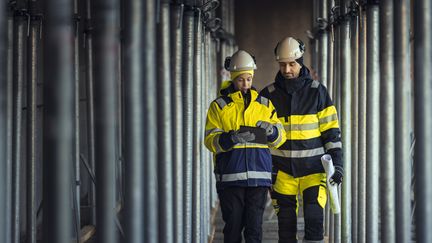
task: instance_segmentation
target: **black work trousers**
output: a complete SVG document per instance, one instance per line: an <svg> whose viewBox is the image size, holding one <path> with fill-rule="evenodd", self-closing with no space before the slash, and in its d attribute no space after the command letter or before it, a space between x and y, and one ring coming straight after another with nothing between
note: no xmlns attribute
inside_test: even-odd
<svg viewBox="0 0 432 243"><path fill-rule="evenodd" d="M277 212L279 231L279 243L297 243L297 199L295 195L283 195L273 191L272 194L273 203ZM314 186L303 191L303 206L305 225L305 241L320 242L323 240L323 214L324 212L317 199L319 192L319 186Z"/></svg>
<svg viewBox="0 0 432 243"><path fill-rule="evenodd" d="M268 187L228 187L218 192L223 219L225 223L223 232L224 234L224 243L240 243L242 239L241 233L243 233L246 243L257 243L262 241L262 227L263 213L267 199Z"/></svg>

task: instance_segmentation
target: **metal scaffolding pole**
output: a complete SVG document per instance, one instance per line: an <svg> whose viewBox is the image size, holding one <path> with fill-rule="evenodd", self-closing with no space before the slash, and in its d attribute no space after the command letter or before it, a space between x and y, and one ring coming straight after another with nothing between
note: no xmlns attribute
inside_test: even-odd
<svg viewBox="0 0 432 243"><path fill-rule="evenodd" d="M341 80L341 37L341 31L342 25L337 25L334 29L334 62L333 69L334 77L332 85L332 97L337 110L342 111L341 108L340 84ZM341 214L333 214L331 217L331 224L333 227L331 231L332 233L332 238L333 242L337 243L341 243ZM335 19L341 14L341 7L340 5L342 0L335 0ZM340 196L340 189L339 194ZM343 146L346 147L346 145Z"/></svg>
<svg viewBox="0 0 432 243"><path fill-rule="evenodd" d="M158 216L159 220L159 241L169 243L173 242L173 224L172 177L172 146L167 146L171 141L172 122L170 121L172 112L171 111L172 101L170 93L171 89L170 43L170 8L169 1L165 0L161 0L159 19L157 31L157 51L158 55L157 62L157 99L158 107L157 111L158 123L158 178L159 212Z"/></svg>
<svg viewBox="0 0 432 243"><path fill-rule="evenodd" d="M327 74L326 75L326 80L321 82L326 86L331 98L331 88L333 76L333 25L329 25L327 30L325 30L327 35L327 39L325 43L326 47L322 47L327 49L327 55L324 55L320 58L326 58L325 64L321 69ZM325 209L324 235L330 237L330 228L332 227L330 224L330 219L332 216L330 210L330 203L327 203ZM326 19L328 23L331 22L332 18L333 18L331 10L334 6L334 0L328 0L330 1L325 0L323 4L327 10L325 11L321 10L322 12L322 16ZM325 72L323 69L322 68L325 68Z"/></svg>
<svg viewBox="0 0 432 243"><path fill-rule="evenodd" d="M155 9L156 5L155 0L146 0L144 6L144 41L141 46L144 48L144 66L142 66L144 73L144 87L145 93L144 100L145 108L144 112L145 116L145 124L150 128L156 127L157 122L156 101L154 97L156 90L156 22ZM158 216L157 218L158 208L157 179L157 142L157 136L156 129L145 129L144 154L145 152L144 183L145 192L144 199L145 207L144 211L145 225L145 242L154 243L158 243Z"/></svg>
<svg viewBox="0 0 432 243"><path fill-rule="evenodd" d="M412 173L410 148L411 144L411 118L412 90L411 86L412 82L409 68L411 64L410 37L409 31L410 29L410 0L398 0L394 2L394 34L395 38L394 40L395 54L394 52L395 69L398 73L395 77L395 108L395 139L395 157L396 189L396 238L396 242L402 243L411 241L411 179Z"/></svg>
<svg viewBox="0 0 432 243"><path fill-rule="evenodd" d="M209 102L207 106L208 108L209 106L211 101L215 99L216 99L217 90L218 86L218 82L217 81L219 77L217 48L218 43L215 40L212 44L211 48L212 52L211 53L211 57L210 66L213 67L210 77L211 83L211 87L209 91ZM209 186L209 190L211 191L210 201L211 199L211 210L215 209L217 200L216 186L214 185L216 184L215 179L213 172L213 157L211 157L212 161L211 165L210 166L210 172L211 182Z"/></svg>
<svg viewBox="0 0 432 243"><path fill-rule="evenodd" d="M205 146L200 146L200 156L201 160L200 173L200 181L201 179L200 188L200 197L202 198L201 207L201 214L200 223L201 221L200 231L201 239L207 239L207 232L208 224L205 222L209 222L207 216L208 211L207 204L207 187L205 186L208 183L206 179L208 178L206 174L207 170L208 163L206 155ZM202 38L201 65L201 87L199 96L201 109L200 110L200 115L201 121L205 121L204 109L205 105L205 100L206 98L205 93L207 82L208 81L206 77L207 69L206 71L207 52L206 33L203 26L202 34ZM200 142L204 141L204 137L200 135L203 133L199 130L198 133ZM201 124L201 130L205 130L205 124Z"/></svg>
<svg viewBox="0 0 432 243"><path fill-rule="evenodd" d="M328 77L327 73L328 69L327 67L328 59L328 46L329 44L328 31L323 29L328 26L327 25L328 20L327 13L328 13L327 6L328 2L325 0L319 2L319 16L322 30L319 39L319 58L318 75L321 82L327 87L328 81Z"/></svg>
<svg viewBox="0 0 432 243"><path fill-rule="evenodd" d="M366 149L366 155L367 159L366 164L366 242L378 242L379 238L379 186L379 163L379 136L380 132L379 121L380 114L379 93L380 89L379 44L379 7L376 0L374 1L368 0L367 13L367 97L366 138L367 142Z"/></svg>
<svg viewBox="0 0 432 243"><path fill-rule="evenodd" d="M415 212L416 242L432 242L432 205L430 201L432 197L432 179L431 175L432 171L432 151L431 147L432 143L432 116L431 112L432 100L432 52L431 48L432 38L432 33L430 30L432 23L431 10L432 12L432 5L431 1L425 0L414 1L414 48L414 97L415 135L416 139L414 164L415 168L415 193L416 207Z"/></svg>
<svg viewBox="0 0 432 243"><path fill-rule="evenodd" d="M87 108L87 136L88 158L89 163L93 175L95 170L95 138L94 133L95 129L94 92L94 69L93 38L93 33L91 4L91 0L86 0L85 4L85 43L86 53L85 57L86 71L86 84ZM90 217L92 225L96 225L96 211L95 207L96 201L96 188L94 183L91 183L89 189L89 204L91 208L90 211Z"/></svg>
<svg viewBox="0 0 432 243"><path fill-rule="evenodd" d="M184 212L183 211L184 219L183 223L184 231L184 242L192 242L192 195L192 174L193 140L193 77L194 43L194 11L186 7L183 23L184 27L183 40L183 73L182 77L183 109L183 167L183 176L184 180L183 184Z"/></svg>
<svg viewBox="0 0 432 243"><path fill-rule="evenodd" d="M145 113L143 103L143 98L145 94L143 78L144 80L143 59L143 50L142 46L144 34L143 2L139 0L129 0L124 2L125 10L125 33L123 47L124 59L125 119L125 178L126 182L125 191L125 232L126 242L133 243L145 242L145 236L142 228L145 224L144 213L144 207L146 207L144 200L144 163L145 159L143 150L145 137L144 133Z"/></svg>
<svg viewBox="0 0 432 243"><path fill-rule="evenodd" d="M8 219L6 216L6 208L8 195L6 194L7 190L7 183L6 179L7 167L6 161L7 161L7 102L7 41L7 23L6 4L1 4L0 9L0 162L0 206L0 242L6 242L7 221Z"/></svg>
<svg viewBox="0 0 432 243"><path fill-rule="evenodd" d="M316 37L318 36L310 36L309 42L311 47L311 68L316 71L320 73L319 66L319 61L320 59L319 54L320 40ZM315 30L318 26L317 18L318 20L320 14L319 9L319 0L313 0L312 2L313 6L312 17L312 26Z"/></svg>
<svg viewBox="0 0 432 243"><path fill-rule="evenodd" d="M13 193L13 211L12 238L12 242L16 243L20 243L20 235L21 229L20 225L21 219L21 198L22 182L21 184L22 176L22 147L23 143L22 139L23 133L22 129L23 115L24 83L26 80L27 68L26 64L27 42L27 17L24 12L27 8L27 3L23 0L16 2L15 9L16 7L14 33L15 44L14 48L13 79L14 112L13 131Z"/></svg>
<svg viewBox="0 0 432 243"><path fill-rule="evenodd" d="M155 107L156 103L153 97L156 91L156 67L155 63L156 55L155 51L156 43L156 26L154 8L155 10L155 0L147 0L145 6L145 31L145 49L144 70L146 70L145 82L146 98L144 102L146 105L145 114L147 114L146 123L150 127L155 127L157 122L156 119L156 111ZM145 209L145 225L147 225L145 234L147 242L158 242L157 226L158 226L157 210L158 206L157 201L157 195L156 191L157 187L157 150L156 143L157 135L155 129L148 129L146 135L145 147L146 149L146 165L145 170L146 182L146 192L150 192L145 194L145 204L147 205Z"/></svg>
<svg viewBox="0 0 432 243"><path fill-rule="evenodd" d="M351 53L350 19L347 19L341 23L340 29L341 33L340 37L341 43L340 48L341 52L340 61L341 76L340 81L341 121L341 127L343 148L344 164L344 180L342 186L341 209L342 213L341 216L342 220L341 227L341 242L351 242L351 188L351 145L351 133L352 129L351 124L351 77ZM345 0L343 4L342 14L346 14L349 8L350 0Z"/></svg>
<svg viewBox="0 0 432 243"><path fill-rule="evenodd" d="M174 126L172 130L173 163L173 174L172 187L174 190L173 197L174 223L174 230L173 234L174 238L174 242L178 243L183 242L183 170L182 166L183 158L182 142L183 138L182 101L182 45L183 35L182 18L184 7L183 3L180 5L175 5L171 7L171 50L172 54L171 63L171 88L171 94L173 98L172 114L171 121Z"/></svg>
<svg viewBox="0 0 432 243"><path fill-rule="evenodd" d="M357 242L362 243L366 242L366 91L367 87L366 56L367 49L366 48L366 38L367 20L365 11L361 11L359 18L359 45L358 56L359 60L358 71L358 176L357 180L358 194L358 201L357 206L358 210Z"/></svg>
<svg viewBox="0 0 432 243"><path fill-rule="evenodd" d="M351 169L351 208L352 222L351 233L352 243L358 243L358 236L357 232L358 226L358 157L358 129L359 125L358 120L358 102L359 98L358 93L358 77L359 73L358 64L359 53L358 51L359 47L358 40L359 35L358 16L352 18L350 31L351 39L351 72L351 162L352 160Z"/></svg>
<svg viewBox="0 0 432 243"><path fill-rule="evenodd" d="M79 57L80 50L79 21L78 4L78 0L73 1L74 27L74 81L75 88L74 103L74 141L75 145L74 154L74 176L73 180L75 185L73 189L74 191L73 206L75 219L74 217L75 226L74 226L76 238L78 239L80 231L81 214L80 201L81 196L80 183L81 185L80 178L80 91L79 86L80 78L80 55Z"/></svg>
<svg viewBox="0 0 432 243"><path fill-rule="evenodd" d="M381 146L379 154L380 174L379 178L380 192L380 216L381 228L380 237L383 242L395 242L395 191L395 143L394 136L395 132L394 125L395 114L394 99L394 81L395 77L394 73L393 24L393 0L380 0L380 7L380 40L380 68L381 68L379 101L380 107L380 134L379 142Z"/></svg>
<svg viewBox="0 0 432 243"><path fill-rule="evenodd" d="M328 47L327 76L327 80L326 84L325 84L329 93L332 98L333 96L333 90L332 88L334 80L334 66L333 68L334 62L334 28L332 24L329 28L328 43ZM333 18L332 10L335 4L334 0L327 0L328 8L329 10L326 16L328 16L327 18L330 22Z"/></svg>
<svg viewBox="0 0 432 243"><path fill-rule="evenodd" d="M94 64L95 76L95 135L96 189L96 213L97 225L96 238L97 242L112 243L117 242L115 226L116 214L116 196L115 192L116 184L116 178L115 169L118 156L117 138L118 118L118 95L117 91L118 63L119 28L118 24L119 14L119 5L117 1L113 0L101 0L93 2L93 8L95 11L94 25L95 29L95 60Z"/></svg>
<svg viewBox="0 0 432 243"><path fill-rule="evenodd" d="M196 243L201 242L200 235L201 219L200 221L201 212L201 197L200 193L201 179L201 151L202 141L201 136L202 132L201 101L201 94L200 94L202 85L201 70L202 61L201 57L202 39L202 33L201 12L197 11L195 16L194 47L194 55L193 60L194 64L193 85L193 153L192 176L192 242Z"/></svg>
<svg viewBox="0 0 432 243"><path fill-rule="evenodd" d="M13 164L13 119L13 67L14 59L13 55L14 37L14 21L13 14L10 10L7 16L7 58L6 75L7 79L6 92L6 101L7 108L6 115L6 128L7 126L6 135L6 202L6 215L5 236L6 242L11 242L12 234L12 194L13 188L12 184L13 178L12 172Z"/></svg>
<svg viewBox="0 0 432 243"><path fill-rule="evenodd" d="M211 168L210 168L212 164L211 159L211 153L203 145L202 149L203 153L202 157L203 159L203 175L202 177L204 181L201 186L204 193L202 196L205 200L204 206L203 207L205 210L204 218L203 222L205 231L203 235L208 239L210 235L211 223L205 223L210 222L211 210L211 201L210 193L211 187L208 186L211 185ZM211 64L211 46L212 42L211 37L211 33L208 31L205 32L204 62L204 66L203 70L205 74L203 77L204 86L203 84L202 102L203 101L202 107L203 127L204 129L205 125L207 107L209 107L211 97L210 92L211 89L210 84L213 80L211 76L211 71L215 68Z"/></svg>
<svg viewBox="0 0 432 243"><path fill-rule="evenodd" d="M26 138L27 146L26 145L27 152L27 197L26 201L27 207L27 225L26 232L27 238L26 242L31 243L36 243L36 233L37 229L36 220L37 207L36 202L36 167L37 159L36 161L37 133L36 121L37 107L37 84L39 80L39 69L42 67L39 65L40 47L40 27L41 25L39 1L29 1L29 7L31 15L34 16L30 25L30 39L28 49L28 56L29 64L27 86L27 114L26 118L27 124L27 140ZM39 15L39 19L35 17Z"/></svg>
<svg viewBox="0 0 432 243"><path fill-rule="evenodd" d="M63 44L73 39L72 16L72 3L67 0L46 0L45 5L44 17L45 29L44 34L45 38L44 59L44 105L44 126L43 130L44 142L43 146L44 164L43 173L44 177L43 198L44 205L43 222L43 242L69 242L71 238L72 220L71 191L73 156L74 146L73 137L74 103L73 62L73 46Z"/></svg>

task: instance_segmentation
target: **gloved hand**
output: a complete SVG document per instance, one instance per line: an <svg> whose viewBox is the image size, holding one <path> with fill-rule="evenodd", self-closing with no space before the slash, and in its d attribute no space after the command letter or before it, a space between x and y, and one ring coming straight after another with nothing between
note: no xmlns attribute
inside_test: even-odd
<svg viewBox="0 0 432 243"><path fill-rule="evenodd" d="M242 132L236 131L231 133L231 139L234 144L240 143L244 143L252 141L255 139L255 134L252 133L248 131L246 132Z"/></svg>
<svg viewBox="0 0 432 243"><path fill-rule="evenodd" d="M335 166L335 171L331 177L329 181L331 185L336 185L334 184L340 185L342 183L344 171L342 167L338 166Z"/></svg>
<svg viewBox="0 0 432 243"><path fill-rule="evenodd" d="M256 126L261 128L265 129L266 133L267 137L268 136L272 135L274 131L274 126L270 123L265 121L261 121L261 120L257 122Z"/></svg>

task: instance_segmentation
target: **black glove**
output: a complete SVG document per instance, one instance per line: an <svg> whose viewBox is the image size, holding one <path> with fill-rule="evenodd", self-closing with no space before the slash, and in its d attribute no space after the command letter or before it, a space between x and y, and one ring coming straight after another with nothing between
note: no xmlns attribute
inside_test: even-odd
<svg viewBox="0 0 432 243"><path fill-rule="evenodd" d="M335 170L329 181L331 183L329 184L336 185L334 184L340 185L342 183L344 171L342 167L338 166L335 166Z"/></svg>
<svg viewBox="0 0 432 243"><path fill-rule="evenodd" d="M236 131L231 134L231 139L234 144L240 143L244 143L252 141L255 139L255 134L252 133L248 131L246 132L242 132Z"/></svg>
<svg viewBox="0 0 432 243"><path fill-rule="evenodd" d="M256 126L261 128L265 129L266 133L267 137L268 136L272 135L274 130L273 131L274 127L273 129L274 126L270 123L265 121L261 121L261 120L257 122Z"/></svg>

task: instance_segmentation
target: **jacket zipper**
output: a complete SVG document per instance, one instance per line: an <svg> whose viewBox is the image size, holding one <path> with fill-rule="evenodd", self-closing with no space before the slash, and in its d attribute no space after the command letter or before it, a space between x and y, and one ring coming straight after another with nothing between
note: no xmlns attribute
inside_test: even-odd
<svg viewBox="0 0 432 243"><path fill-rule="evenodd" d="M249 170L247 160L247 151L246 144L244 145L245 155L245 162L247 178L246 180L249 187ZM242 96L243 100L244 107L243 116L243 125L246 126L245 118L247 117L245 115L247 107L246 104L245 96L240 92L240 94L238 95Z"/></svg>

